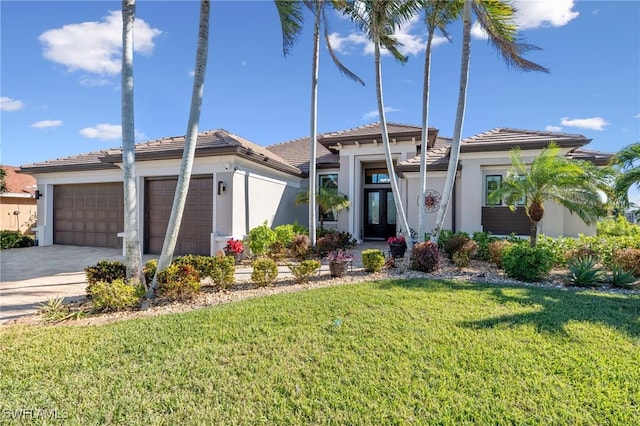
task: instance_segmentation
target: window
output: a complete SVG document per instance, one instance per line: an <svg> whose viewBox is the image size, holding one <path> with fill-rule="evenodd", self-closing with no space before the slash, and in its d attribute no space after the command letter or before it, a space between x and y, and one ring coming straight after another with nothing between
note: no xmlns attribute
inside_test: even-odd
<svg viewBox="0 0 640 426"><path fill-rule="evenodd" d="M365 172L365 184L386 184L390 183L390 179L386 168L382 169L367 169Z"/></svg>
<svg viewBox="0 0 640 426"><path fill-rule="evenodd" d="M503 201L499 200L495 203L489 203L489 195L493 192L501 187L502 179L502 175L486 175L485 196L485 205L501 205Z"/></svg>
<svg viewBox="0 0 640 426"><path fill-rule="evenodd" d="M324 174L319 176L319 188L323 187L324 188L338 189L338 174ZM322 221L335 221L336 219L333 211L324 212L319 206L319 216Z"/></svg>

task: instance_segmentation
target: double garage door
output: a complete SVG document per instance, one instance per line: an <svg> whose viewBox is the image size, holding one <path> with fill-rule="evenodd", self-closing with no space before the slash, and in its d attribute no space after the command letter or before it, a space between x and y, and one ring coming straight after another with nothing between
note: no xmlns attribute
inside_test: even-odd
<svg viewBox="0 0 640 426"><path fill-rule="evenodd" d="M124 221L123 188L122 183L58 185L54 187L54 244L76 245L120 248L123 240L116 235L124 230ZM210 254L210 235L212 228L213 181L211 177L192 177L175 254ZM177 178L150 179L145 182L145 231L144 252L151 254L160 254L170 214L177 182Z"/></svg>

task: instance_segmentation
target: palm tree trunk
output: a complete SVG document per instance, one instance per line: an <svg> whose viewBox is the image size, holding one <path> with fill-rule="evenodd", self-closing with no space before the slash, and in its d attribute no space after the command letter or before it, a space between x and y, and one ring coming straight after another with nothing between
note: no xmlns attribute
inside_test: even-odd
<svg viewBox="0 0 640 426"><path fill-rule="evenodd" d="M123 31L122 36L122 68L121 77L122 93L121 98L122 132L124 215L125 234L124 238L127 273L127 278L134 279L144 282L142 270L142 259L138 229L138 213L135 156L134 94L133 69L133 43L136 0L122 0Z"/></svg>
<svg viewBox="0 0 640 426"><path fill-rule="evenodd" d="M461 64L460 81L458 103L453 138L450 151L450 155L447 175L443 192L441 204L437 217L431 240L437 243L451 199L456 176L460 150L460 145L466 105L466 96L468 84L470 51L471 7L471 0L465 0L463 12L463 35Z"/></svg>
<svg viewBox="0 0 640 426"><path fill-rule="evenodd" d="M427 187L427 156L428 134L429 97L430 77L430 70L431 48L433 36L435 31L435 27L429 29L425 56L424 81L423 88L423 107L422 124L421 147L420 170L420 190L418 212L418 241L425 241L425 224L426 220L425 199L425 194Z"/></svg>
<svg viewBox="0 0 640 426"><path fill-rule="evenodd" d="M410 234L410 230L403 205L400 196L398 184L394 169L389 140L384 109L384 102L383 98L380 50L380 45L378 40L374 40L375 63L376 71L376 87L381 133L385 153L385 157L393 195L401 226L406 237L407 248L411 251L413 248L413 242Z"/></svg>
<svg viewBox="0 0 640 426"><path fill-rule="evenodd" d="M531 220L530 235L530 247L535 247L537 242L537 237L538 221L535 221Z"/></svg>
<svg viewBox="0 0 640 426"><path fill-rule="evenodd" d="M190 111L184 148L177 185L170 217L161 254L158 263L156 275L146 295L149 298L154 297L157 286L157 273L167 268L172 260L181 224L184 209L186 202L197 141L199 122L203 96L204 82L208 56L209 21L210 9L209 0L201 0L198 38L194 80Z"/></svg>
<svg viewBox="0 0 640 426"><path fill-rule="evenodd" d="M309 235L312 248L316 246L316 239L317 207L316 198L317 188L316 171L317 141L317 100L318 84L319 62L320 28L320 18L323 5L319 3L315 3L316 11L315 10L313 55L312 72L311 109L310 132L310 148L309 171L309 210L308 214L309 226Z"/></svg>

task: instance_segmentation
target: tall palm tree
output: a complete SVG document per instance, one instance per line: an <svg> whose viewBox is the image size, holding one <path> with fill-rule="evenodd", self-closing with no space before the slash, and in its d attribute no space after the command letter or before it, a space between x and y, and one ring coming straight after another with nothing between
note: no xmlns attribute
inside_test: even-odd
<svg viewBox="0 0 640 426"><path fill-rule="evenodd" d="M329 41L329 25L326 10L334 3L328 0L303 0L303 4L313 13L314 17L313 45L311 86L310 139L309 186L309 193L318 195L316 176L317 134L317 124L318 120L317 107L318 85L320 50L320 32L322 26L326 47L335 65L342 74L364 86L364 82L354 73L344 66L335 53ZM279 6L278 10L280 15L284 35L286 30L293 31L297 28L282 22L294 22L298 12L294 7L297 2L288 1L286 6ZM308 217L311 246L316 247L316 233L317 213L319 202L315 197L311 197L309 201ZM283 2L276 1L276 5ZM285 54L289 51L285 48Z"/></svg>
<svg viewBox="0 0 640 426"><path fill-rule="evenodd" d="M171 263L178 237L187 196L195 153L203 95L204 84L208 55L209 29L210 5L209 0L201 0L195 70L190 111L183 153L174 200L166 233L160 257L158 262L156 275L146 294L148 298L154 297L157 286L157 273L167 268Z"/></svg>
<svg viewBox="0 0 640 426"><path fill-rule="evenodd" d="M628 202L628 190L635 185L636 188L640 188L640 141L627 146L618 152L612 159L611 164L619 169L620 172L615 181L615 191L617 195Z"/></svg>
<svg viewBox="0 0 640 426"><path fill-rule="evenodd" d="M486 32L489 41L497 50L507 65L523 71L534 71L549 72L547 68L525 59L522 56L526 51L540 49L535 46L518 42L518 30L514 20L516 10L509 2L498 0L464 0L463 15L463 34L459 94L447 175L440 208L436 219L436 223L432 233L432 241L437 242L451 199L458 164L463 123L466 106L466 97L468 82L471 36L470 38L472 10L475 15L481 28Z"/></svg>
<svg viewBox="0 0 640 426"><path fill-rule="evenodd" d="M349 208L351 204L347 196L336 189L328 186L320 186L315 197L310 197L311 190L298 192L295 198L295 204L298 205L310 203L310 199L315 198L320 211L320 230L323 230L324 214L332 211L336 213L341 210Z"/></svg>
<svg viewBox="0 0 640 426"><path fill-rule="evenodd" d="M394 31L402 24L414 16L419 11L419 5L414 1L390 0L354 0L345 2L344 9L354 22L369 38L374 46L374 59L376 78L376 87L378 110L380 121L380 127L388 173L390 180L393 197L400 221L401 228L407 232L407 246L410 251L413 246L413 242L409 235L409 228L404 206L400 197L399 187L392 159L384 106L381 61L381 48L384 48L397 60L404 64L408 59L398 50L399 43L393 36Z"/></svg>
<svg viewBox="0 0 640 426"><path fill-rule="evenodd" d="M420 241L425 241L425 233L426 211L424 207L425 201L425 194L427 187L427 151L429 104L430 78L432 43L435 31L438 30L450 41L446 27L460 16L462 9L462 4L460 1L438 0L420 0L420 4L424 11L424 20L427 27L427 42L425 52L424 79L423 88L422 130L421 141L420 174L419 178L420 188L418 218L418 237Z"/></svg>
<svg viewBox="0 0 640 426"><path fill-rule="evenodd" d="M519 148L515 148L511 151L512 167L507 173L506 177L500 188L489 194L488 200L490 204L496 204L504 198L506 204L512 211L525 199L524 208L531 222L530 233L530 247L535 247L537 239L537 228L544 215L544 204L547 200L561 205L568 209L571 213L575 213L588 225L594 222L605 213L604 204L599 192L599 186L602 182L603 175L596 167L589 163L560 156L560 148L553 142L534 159L529 168L522 160Z"/></svg>
<svg viewBox="0 0 640 426"><path fill-rule="evenodd" d="M136 4L135 0L122 0L122 9L123 28L122 37L122 60L121 83L122 88L121 103L123 174L125 246L127 277L144 282L142 267L142 258L139 234L137 192L135 162L135 147L133 65L133 36Z"/></svg>

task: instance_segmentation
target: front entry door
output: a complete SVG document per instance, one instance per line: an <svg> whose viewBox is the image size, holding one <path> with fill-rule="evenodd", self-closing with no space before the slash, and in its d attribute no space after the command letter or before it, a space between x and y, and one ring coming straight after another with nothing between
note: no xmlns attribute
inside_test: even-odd
<svg viewBox="0 0 640 426"><path fill-rule="evenodd" d="M382 189L364 189L364 196L365 205L364 214L364 233L363 237L369 239L385 239L396 234L396 209L393 194L390 188L384 188Z"/></svg>

